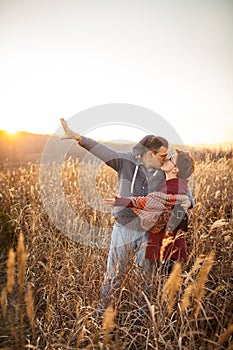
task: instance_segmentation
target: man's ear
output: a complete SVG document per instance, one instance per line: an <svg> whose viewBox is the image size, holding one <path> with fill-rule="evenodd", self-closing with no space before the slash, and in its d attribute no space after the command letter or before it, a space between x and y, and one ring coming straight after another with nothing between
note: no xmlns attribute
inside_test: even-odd
<svg viewBox="0 0 233 350"><path fill-rule="evenodd" d="M154 154L155 153L151 150L150 150L146 153L150 156L148 157L152 157Z"/></svg>

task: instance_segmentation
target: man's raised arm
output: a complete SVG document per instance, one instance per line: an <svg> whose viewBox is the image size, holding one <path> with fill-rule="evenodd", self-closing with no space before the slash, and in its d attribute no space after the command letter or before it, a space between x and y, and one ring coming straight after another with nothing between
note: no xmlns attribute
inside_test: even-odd
<svg viewBox="0 0 233 350"><path fill-rule="evenodd" d="M65 118L61 118L61 123L65 133L66 134L62 137L61 138L62 140L67 139L73 139L77 141L81 147L82 147L91 153L95 156L103 161L109 166L113 168L113 169L117 171L121 168L122 164L122 159L127 158L126 154L128 153L126 152L119 152L103 144L89 138L83 136L78 133L75 132L69 128L67 122L63 119Z"/></svg>

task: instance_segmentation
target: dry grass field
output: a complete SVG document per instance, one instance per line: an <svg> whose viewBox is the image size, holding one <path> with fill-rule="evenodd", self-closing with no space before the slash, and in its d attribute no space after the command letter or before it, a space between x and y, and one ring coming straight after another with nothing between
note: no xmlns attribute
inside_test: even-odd
<svg viewBox="0 0 233 350"><path fill-rule="evenodd" d="M0 255L1 308L0 313L0 347L7 349L136 349L169 349L191 350L200 349L233 349L233 288L233 257L232 210L233 168L232 153L208 151L204 158L202 150L193 152L197 161L197 168L191 184L196 205L190 212L189 230L187 237L189 256L188 262L182 265L177 264L169 278L164 278L159 270L154 275L153 286L149 300L143 292L144 276L136 267L133 255L121 286L115 293L112 307L106 310L102 324L96 317L95 307L98 301L106 265L108 250L104 245L100 248L94 245L83 244L66 236L54 226L43 207L39 177L40 163L35 163L9 168L6 162L2 165L0 173L1 181L0 214L1 218ZM99 211L86 204L80 192L78 177L79 172L82 166L82 176L87 180L82 183L82 192L89 193L90 189L89 176L92 164L80 164L78 160L68 159L63 166L62 177L64 192L69 203L82 223L87 222L90 226L90 234L97 235L109 245L109 229L114 221L110 213ZM96 186L101 197L109 195L117 190L116 174L104 164L100 168L96 178ZM53 207L54 215L62 215L59 210L59 202L54 199ZM68 230L72 230L73 224L61 217ZM82 234L84 229L82 225L76 225L76 234ZM49 169L48 178L53 178L54 166ZM51 180L51 191L55 190ZM140 312L143 304L145 313Z"/></svg>

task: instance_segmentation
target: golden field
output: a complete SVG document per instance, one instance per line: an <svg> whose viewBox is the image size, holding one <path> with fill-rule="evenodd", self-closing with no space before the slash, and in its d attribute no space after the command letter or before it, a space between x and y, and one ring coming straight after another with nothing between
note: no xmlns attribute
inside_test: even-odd
<svg viewBox="0 0 233 350"><path fill-rule="evenodd" d="M164 278L158 270L154 276L152 292L148 300L144 293L144 274L136 268L133 255L131 258L127 273L120 288L115 292L113 304L106 312L102 324L96 317L95 307L98 302L107 261L109 238L109 229L113 222L111 213L98 210L89 206L81 193L86 193L88 198L93 201L90 184L93 164L67 158L62 167L62 185L66 199L77 215L76 225L66 218L65 212L61 213L56 195L49 200L54 216L58 215L68 231L75 230L76 235L86 234L86 245L68 237L58 230L45 211L42 201L43 189L39 183L40 164L36 162L21 166L9 167L7 163L1 165L1 183L0 214L1 218L0 253L1 308L0 313L0 347L7 349L167 349L233 349L233 319L232 315L233 295L233 262L232 207L233 171L232 151L192 150L198 165L191 182L192 190L196 205L190 212L189 231L187 237L189 256L188 262L182 265L177 264L169 278ZM95 185L100 197L106 197L117 191L117 182L116 173L103 164L98 171ZM56 191L53 182L57 172L56 165L49 167L47 175L51 192ZM147 305L145 314L140 313L141 304ZM106 240L100 248L94 240L98 242ZM80 188L79 177L80 173L83 180ZM89 233L83 228L88 224Z"/></svg>

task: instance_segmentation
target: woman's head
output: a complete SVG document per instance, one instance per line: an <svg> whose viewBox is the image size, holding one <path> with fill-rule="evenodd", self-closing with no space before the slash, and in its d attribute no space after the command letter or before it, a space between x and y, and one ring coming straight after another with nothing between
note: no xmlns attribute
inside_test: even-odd
<svg viewBox="0 0 233 350"><path fill-rule="evenodd" d="M166 160L164 164L161 168L166 174L173 174L175 178L176 177L187 179L191 176L195 169L195 162L193 158L190 153L190 152L183 151L178 149L176 149L176 153L169 156Z"/></svg>
<svg viewBox="0 0 233 350"><path fill-rule="evenodd" d="M194 159L191 155L190 152L184 151L177 149L176 150L176 166L178 169L178 177L181 178L189 178L193 173L195 169L195 163Z"/></svg>

